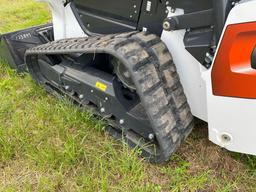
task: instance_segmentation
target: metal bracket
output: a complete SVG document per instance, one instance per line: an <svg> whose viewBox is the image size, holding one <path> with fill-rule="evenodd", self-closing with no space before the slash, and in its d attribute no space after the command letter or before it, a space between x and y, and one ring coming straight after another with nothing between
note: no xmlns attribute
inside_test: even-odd
<svg viewBox="0 0 256 192"><path fill-rule="evenodd" d="M209 26L213 25L214 24L213 15L213 9L209 9L207 10L206 10L195 12L177 16L167 18L163 23L163 28L168 31L183 29L194 28Z"/></svg>

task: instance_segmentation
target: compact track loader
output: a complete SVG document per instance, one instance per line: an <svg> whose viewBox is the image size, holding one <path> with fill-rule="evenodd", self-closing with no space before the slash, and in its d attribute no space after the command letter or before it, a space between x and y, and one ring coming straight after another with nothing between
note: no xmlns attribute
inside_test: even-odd
<svg viewBox="0 0 256 192"><path fill-rule="evenodd" d="M256 155L256 128L255 124L256 106L256 11L256 0L104 0L40 0L49 3L52 13L53 19L51 24L36 27L2 35L0 45L0 55L8 61L12 67L22 72L28 71L36 82L50 93L69 97L73 102L85 109L91 109L95 114L105 118L108 122L107 131L116 138L123 138L131 147L140 146L143 156L149 161L158 163L167 161L193 129L195 117L207 122L209 126L209 139L218 145L232 151Z"/></svg>

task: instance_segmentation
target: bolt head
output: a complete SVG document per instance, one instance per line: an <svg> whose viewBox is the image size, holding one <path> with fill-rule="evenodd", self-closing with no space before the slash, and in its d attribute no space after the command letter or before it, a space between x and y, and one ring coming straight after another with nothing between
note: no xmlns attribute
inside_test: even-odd
<svg viewBox="0 0 256 192"><path fill-rule="evenodd" d="M149 30L145 27L143 27L143 32L147 32ZM139 73L137 71L134 73Z"/></svg>
<svg viewBox="0 0 256 192"><path fill-rule="evenodd" d="M227 143L231 142L232 138L229 134L224 133L224 134L221 135L221 139L223 143Z"/></svg>
<svg viewBox="0 0 256 192"><path fill-rule="evenodd" d="M123 123L124 125L124 119L120 119L119 123L122 125Z"/></svg>
<svg viewBox="0 0 256 192"><path fill-rule="evenodd" d="M64 90L69 90L71 88L68 86L63 87L66 89Z"/></svg>
<svg viewBox="0 0 256 192"><path fill-rule="evenodd" d="M171 13L175 13L176 9L174 8L172 8L171 11Z"/></svg>
<svg viewBox="0 0 256 192"><path fill-rule="evenodd" d="M84 95L82 93L80 96L79 94L79 99L83 99L84 97Z"/></svg>
<svg viewBox="0 0 256 192"><path fill-rule="evenodd" d="M153 135L152 133L148 135L149 140L153 140L154 138L154 133Z"/></svg>
<svg viewBox="0 0 256 192"><path fill-rule="evenodd" d="M166 21L164 21L163 25L163 29L169 31L171 27L171 26L170 22Z"/></svg>
<svg viewBox="0 0 256 192"><path fill-rule="evenodd" d="M102 113L106 112L105 111L105 108L101 108L100 111Z"/></svg>

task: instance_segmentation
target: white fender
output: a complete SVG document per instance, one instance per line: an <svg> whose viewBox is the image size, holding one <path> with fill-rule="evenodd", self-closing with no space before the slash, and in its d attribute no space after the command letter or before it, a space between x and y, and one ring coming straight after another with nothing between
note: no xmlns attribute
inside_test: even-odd
<svg viewBox="0 0 256 192"><path fill-rule="evenodd" d="M54 30L54 39L57 40L66 38L81 37L85 37L87 36L82 29L77 20L69 4L65 6L64 5L63 0L37 0L39 1L48 3L51 9L52 15L52 19Z"/></svg>

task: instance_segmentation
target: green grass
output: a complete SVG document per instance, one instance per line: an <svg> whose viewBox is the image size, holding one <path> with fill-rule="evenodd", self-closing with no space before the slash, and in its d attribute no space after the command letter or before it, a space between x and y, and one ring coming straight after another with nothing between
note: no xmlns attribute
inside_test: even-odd
<svg viewBox="0 0 256 192"><path fill-rule="evenodd" d="M207 138L207 129L205 124L198 123L195 130L185 143L166 165L152 165L145 162L139 156L140 150L130 150L125 143L115 141L104 133L104 122L95 118L88 112L82 112L65 99L59 100L49 95L32 81L28 74L18 74L9 68L4 61L0 61L0 186L0 191L84 191L88 192L101 191L128 192L133 191L137 192L184 191L216 191L220 192L239 191L256 191L256 161L255 157L230 153L210 143ZM39 24L47 23L50 19L49 10L43 5L30 0L0 0L0 33L8 32Z"/></svg>
<svg viewBox="0 0 256 192"><path fill-rule="evenodd" d="M28 27L40 24L45 23L50 20L50 15L48 11L46 11L46 6L43 4L38 3L32 0L28 1L29 0L0 0L0 33L10 32L11 31Z"/></svg>

